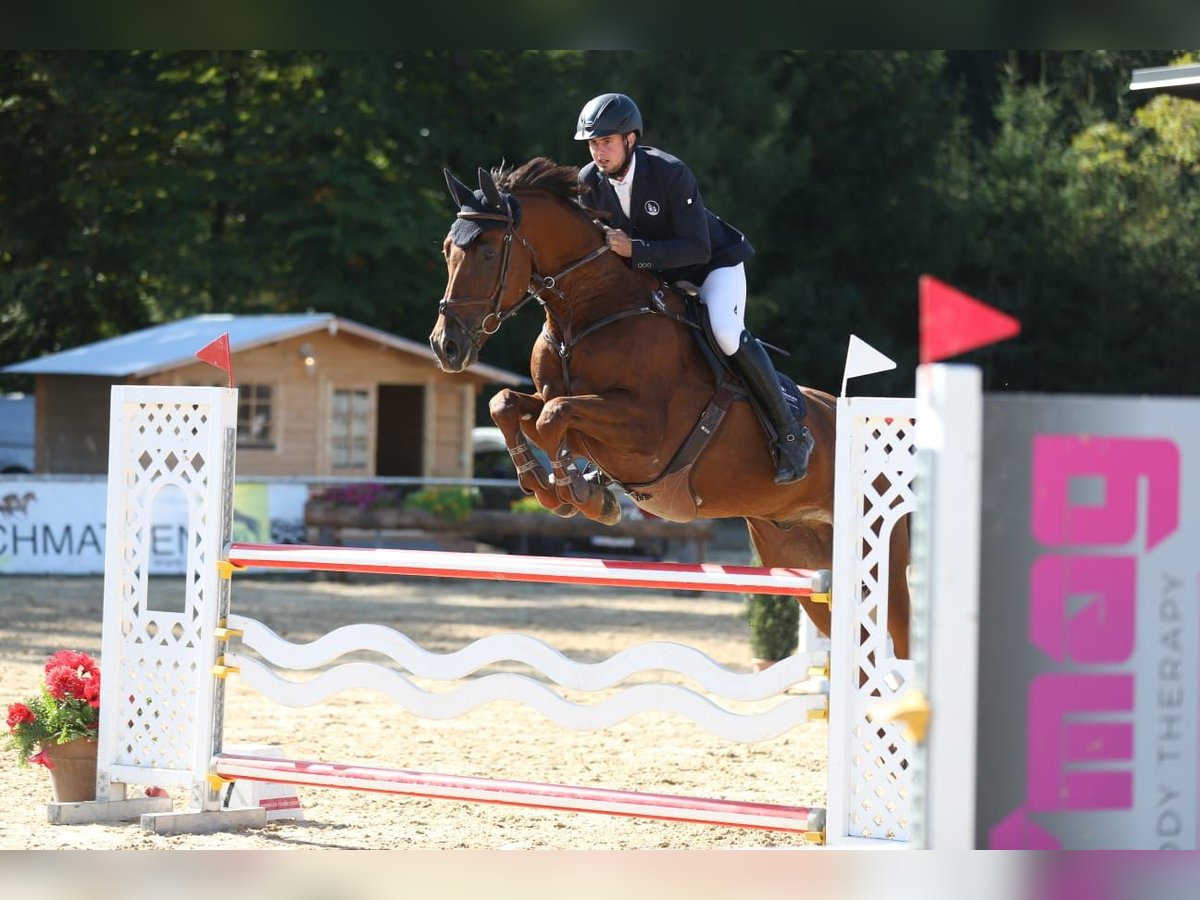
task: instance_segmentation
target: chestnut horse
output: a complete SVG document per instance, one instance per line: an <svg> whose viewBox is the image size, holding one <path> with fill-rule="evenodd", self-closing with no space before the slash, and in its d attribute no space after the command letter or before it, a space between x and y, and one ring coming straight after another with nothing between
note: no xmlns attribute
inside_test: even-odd
<svg viewBox="0 0 1200 900"><path fill-rule="evenodd" d="M473 191L446 171L447 185L460 212L443 245L449 276L430 343L444 372L461 372L473 364L490 335L533 299L544 308L545 322L531 356L532 395L504 388L490 401L490 414L504 435L523 490L562 517L581 514L607 525L620 520L620 506L602 482L607 479L625 488L639 506L670 519L743 517L763 565L829 570L832 562L836 398L817 390L802 387L815 446L806 478L783 486L774 484L775 462L761 422L743 393L721 414L712 404L719 377L698 344L686 314L687 296L652 273L635 270L608 249L596 212L579 205L578 170L540 156L515 169L479 170L479 191ZM888 628L896 657L908 657L907 531L901 522L891 535ZM679 448L695 438L700 420L709 442L692 462L664 477ZM804 597L800 601L820 632L829 633L830 609ZM540 446L552 460L552 473L545 472L526 442ZM573 464L576 457L589 459L603 477L585 476Z"/></svg>

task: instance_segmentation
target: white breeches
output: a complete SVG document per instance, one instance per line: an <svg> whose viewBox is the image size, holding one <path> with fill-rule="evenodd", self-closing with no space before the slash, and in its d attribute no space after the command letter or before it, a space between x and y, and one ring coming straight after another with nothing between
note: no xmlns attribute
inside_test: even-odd
<svg viewBox="0 0 1200 900"><path fill-rule="evenodd" d="M741 335L744 329L744 312L747 290L744 264L740 263L734 266L718 268L712 271L699 287L699 295L707 310L717 342L726 355L732 355L739 349Z"/></svg>

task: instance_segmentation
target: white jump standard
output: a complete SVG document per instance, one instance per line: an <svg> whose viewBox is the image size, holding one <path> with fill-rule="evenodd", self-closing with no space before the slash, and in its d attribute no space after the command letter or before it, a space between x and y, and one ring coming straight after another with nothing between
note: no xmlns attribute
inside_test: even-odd
<svg viewBox="0 0 1200 900"><path fill-rule="evenodd" d="M910 743L899 724L870 723L868 712L911 683L911 662L892 659L886 638L886 551L891 525L912 510L913 400L845 400L839 402L838 517L832 590L835 626L831 650L815 649L755 674L732 673L694 648L658 642L637 646L600 663L580 665L528 635L491 635L453 654L429 653L398 632L375 625L346 625L308 645L292 645L261 623L231 612L231 575L244 567L308 569L782 595L830 595L829 573L798 569L588 560L391 550L231 544L237 391L222 388L118 387L113 390L102 660L104 669L96 802L51 805L51 820L65 824L141 817L143 828L158 833L198 832L265 823L265 810L222 808L229 780L346 788L409 795L790 831L835 845L859 837L906 840L911 820ZM546 784L226 753L223 748L225 677L233 673L269 701L306 706L352 686L382 690L415 715L448 719L494 699L518 700L568 728L594 731L651 708L674 713L735 742L765 740L816 717L830 717L829 809ZM189 526L184 595L169 609L151 609L148 591L150 530L165 491L187 503ZM702 690L666 683L629 685L597 704L573 704L539 680L509 672L472 677L478 669L500 659L526 663L557 685L574 690L608 690L636 672L662 671L689 676ZM413 677L467 681L449 694L426 692L396 669L365 663L328 664L358 649L386 655ZM189 809L172 813L169 799L126 799L126 785L190 786ZM792 693L816 668L829 670L829 695ZM725 701L780 698L770 709L748 716L729 711ZM320 675L300 683L277 674L320 667ZM883 497L868 488L883 473L894 487Z"/></svg>

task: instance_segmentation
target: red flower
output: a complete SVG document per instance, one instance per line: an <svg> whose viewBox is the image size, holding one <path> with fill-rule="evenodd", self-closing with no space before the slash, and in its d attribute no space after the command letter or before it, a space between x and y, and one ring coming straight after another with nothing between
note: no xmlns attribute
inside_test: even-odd
<svg viewBox="0 0 1200 900"><path fill-rule="evenodd" d="M45 681L50 694L57 700L80 698L84 697L84 680L75 668L63 665L47 669Z"/></svg>
<svg viewBox="0 0 1200 900"><path fill-rule="evenodd" d="M14 732L19 725L25 723L36 723L36 716L28 706L23 703L17 702L10 705L8 709L7 720L7 724L10 730Z"/></svg>
<svg viewBox="0 0 1200 900"><path fill-rule="evenodd" d="M98 709L100 705L100 682L98 677L91 677L83 679L83 698L87 700L93 709Z"/></svg>
<svg viewBox="0 0 1200 900"><path fill-rule="evenodd" d="M66 666L74 670L95 675L99 675L99 669L92 657L82 651L66 650L60 650L53 654L47 661L45 668L45 672L48 677L51 670L61 666Z"/></svg>
<svg viewBox="0 0 1200 900"><path fill-rule="evenodd" d="M55 768L49 756L44 751L40 751L29 757L29 762L42 765L49 769Z"/></svg>

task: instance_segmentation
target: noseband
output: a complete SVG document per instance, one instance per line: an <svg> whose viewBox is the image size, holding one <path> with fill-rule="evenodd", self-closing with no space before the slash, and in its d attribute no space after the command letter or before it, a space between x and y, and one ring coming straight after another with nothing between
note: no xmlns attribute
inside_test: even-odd
<svg viewBox="0 0 1200 900"><path fill-rule="evenodd" d="M552 290L562 295L557 283L565 276L599 257L609 249L606 243L573 262L554 275L544 276L539 273L534 252L525 236L517 233L511 205L506 202L504 214L464 210L457 213L458 218L474 221L504 222L505 230L500 270L496 286L491 295L486 297L446 297L439 301L438 310L442 316L456 323L463 332L469 334L474 347L479 350L478 336L495 334L503 323L514 316L533 298L543 303L542 292ZM507 310L501 310L502 298L505 290L514 239L518 239L529 254L531 275L523 298ZM477 331L472 333L452 310L465 306L475 306L481 304L490 304L491 308L481 322Z"/></svg>

